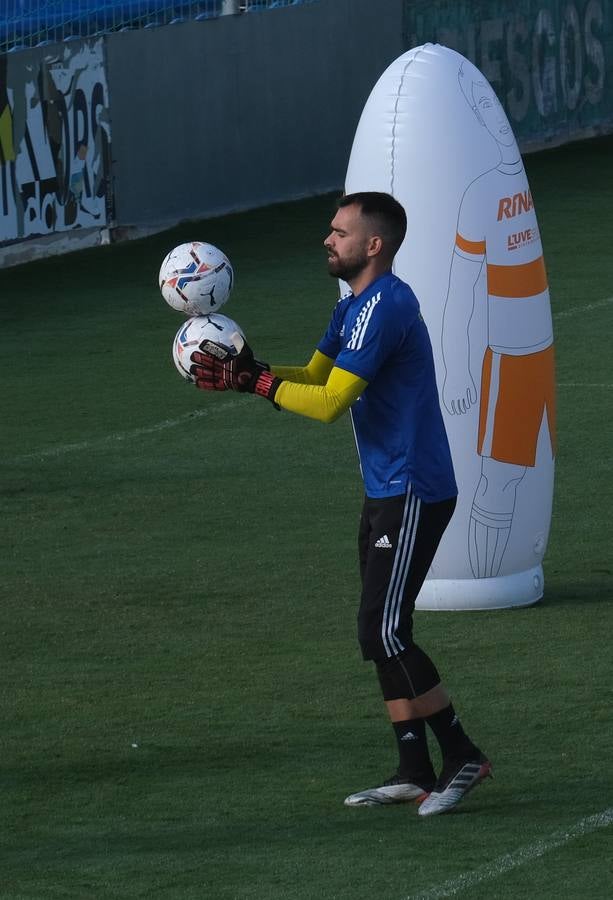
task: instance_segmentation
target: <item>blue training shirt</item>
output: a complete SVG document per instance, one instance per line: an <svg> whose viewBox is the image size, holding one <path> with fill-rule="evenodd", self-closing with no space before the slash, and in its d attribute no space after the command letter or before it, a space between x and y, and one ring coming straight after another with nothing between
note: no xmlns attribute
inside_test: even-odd
<svg viewBox="0 0 613 900"><path fill-rule="evenodd" d="M356 297L352 293L338 301L326 332L318 345L318 350L335 361L335 365L364 379L369 385L351 408L351 413L359 458L367 497L382 498L404 494L410 483L415 494L426 502L436 502L456 496L457 489L449 446L439 402L431 343L416 297L410 287L391 272L386 272Z"/></svg>

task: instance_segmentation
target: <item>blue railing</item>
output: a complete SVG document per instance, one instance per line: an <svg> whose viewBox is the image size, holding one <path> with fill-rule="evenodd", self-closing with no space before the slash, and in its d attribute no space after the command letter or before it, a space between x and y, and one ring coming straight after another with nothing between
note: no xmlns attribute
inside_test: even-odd
<svg viewBox="0 0 613 900"><path fill-rule="evenodd" d="M11 52L48 43L103 34L108 32L170 24L175 22L213 18L226 14L237 14L310 2L315 0L183 0L106 0L0 0L0 53Z"/></svg>

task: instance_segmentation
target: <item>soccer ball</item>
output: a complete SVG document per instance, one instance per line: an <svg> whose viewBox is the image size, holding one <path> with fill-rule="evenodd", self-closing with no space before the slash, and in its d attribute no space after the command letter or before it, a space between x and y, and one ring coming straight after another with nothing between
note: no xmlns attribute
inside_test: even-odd
<svg viewBox="0 0 613 900"><path fill-rule="evenodd" d="M228 258L217 248L211 244L199 242L183 243L170 251L162 262L159 274L159 285L163 297L171 307L189 316L201 315L218 311L229 298L234 282L233 268Z"/></svg>
<svg viewBox="0 0 613 900"><path fill-rule="evenodd" d="M173 361L180 375L189 382L194 383L195 379L189 371L192 364L190 357L193 351L198 350L203 341L207 342L205 349L209 353L222 359L229 353L233 355L237 354L241 348L235 345L237 333L239 346L241 337L244 341L244 333L237 323L224 315L216 314L192 317L185 322L178 331L173 341L172 350Z"/></svg>

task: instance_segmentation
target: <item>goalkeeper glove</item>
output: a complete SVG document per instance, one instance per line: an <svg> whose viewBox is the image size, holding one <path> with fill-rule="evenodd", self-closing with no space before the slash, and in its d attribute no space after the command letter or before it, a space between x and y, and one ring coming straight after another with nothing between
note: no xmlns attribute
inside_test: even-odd
<svg viewBox="0 0 613 900"><path fill-rule="evenodd" d="M258 394L274 403L274 397L281 380L270 373L270 367L255 358L251 349L239 333L235 332L231 338L237 353L233 354L219 345L207 340L201 342L199 351L194 351L191 355L190 373L194 376L196 385L199 389L218 391L231 390Z"/></svg>

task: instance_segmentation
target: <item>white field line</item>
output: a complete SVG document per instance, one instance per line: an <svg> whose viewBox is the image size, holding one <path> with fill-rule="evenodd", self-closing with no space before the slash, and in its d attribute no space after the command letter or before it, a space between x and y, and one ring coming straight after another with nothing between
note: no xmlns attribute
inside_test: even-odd
<svg viewBox="0 0 613 900"><path fill-rule="evenodd" d="M605 307L613 303L613 297L608 297L583 306L571 308L555 313L553 317L555 319L567 317ZM571 382L567 383L558 383L556 387L561 388L611 389L613 384L609 383L586 383Z"/></svg>
<svg viewBox="0 0 613 900"><path fill-rule="evenodd" d="M613 297L608 297L582 306L574 307L554 313L552 318L556 319L563 318L590 311L604 307L613 303Z"/></svg>
<svg viewBox="0 0 613 900"><path fill-rule="evenodd" d="M242 398L224 404L218 407L213 407L194 411L174 419L170 419L151 425L123 432L113 433L100 438L59 445L52 447L13 457L10 462L15 463L47 459L62 456L69 453L87 451L161 431L188 423L190 420L208 416L235 407L240 404ZM594 310L613 303L613 297L608 297L587 305L560 311L554 315L556 319ZM557 385L563 387L610 388L612 385L602 384L587 385L575 383Z"/></svg>
<svg viewBox="0 0 613 900"><path fill-rule="evenodd" d="M243 402L243 398L237 398L221 405L189 412L175 418L161 421L150 426L145 426L121 432L112 433L99 438L77 442L57 445L52 447L13 457L11 462L15 463L52 458L74 452L87 451L117 443L152 434L186 424L193 420L211 416L238 406Z"/></svg>
<svg viewBox="0 0 613 900"><path fill-rule="evenodd" d="M553 850L563 846L572 840L590 834L599 829L613 825L613 806L601 812L584 818L565 829L552 834L547 838L537 841L533 844L501 856L489 863L479 867L473 871L464 873L422 893L411 895L404 900L437 900L457 895L481 883L497 878L514 869L527 864Z"/></svg>

